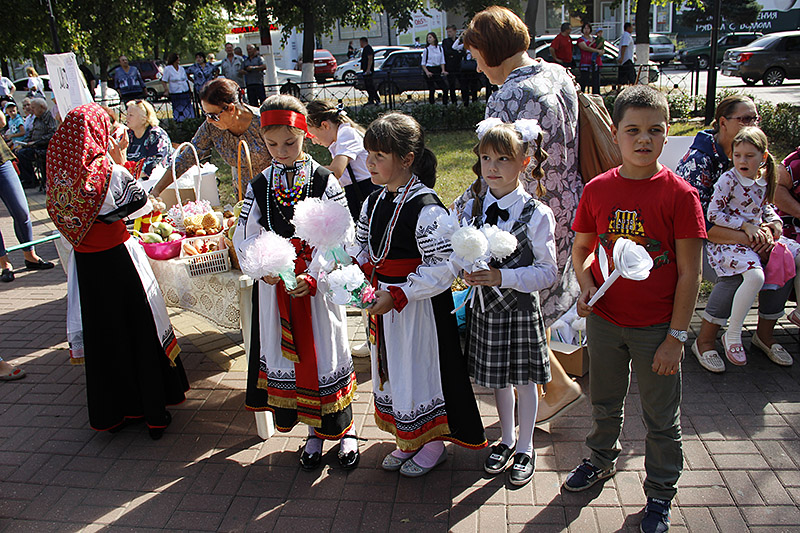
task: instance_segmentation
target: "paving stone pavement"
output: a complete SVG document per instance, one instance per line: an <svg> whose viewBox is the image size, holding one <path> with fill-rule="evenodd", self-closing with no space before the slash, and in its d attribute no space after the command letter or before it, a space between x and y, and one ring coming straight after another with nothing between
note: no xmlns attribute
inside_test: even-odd
<svg viewBox="0 0 800 533"><path fill-rule="evenodd" d="M356 359L359 387L353 410L359 434L367 440L361 444L362 462L349 474L336 467L337 445L326 444L323 469L309 474L298 468L298 449L303 445L303 428L262 441L257 435L253 415L244 410L245 358L239 334L221 332L207 321L170 309L192 388L185 403L173 409L173 422L161 441L150 441L144 426L132 426L115 435L95 432L88 427L83 368L69 365L65 335L66 279L61 268L43 272L17 271L17 280L0 288L0 355L29 374L21 381L0 383L0 531L88 531L207 530L230 531L511 531L637 531L644 499L644 429L635 378L627 404L618 474L603 485L577 495L559 489L568 471L587 454L583 441L590 426L590 407L585 403L566 416L536 430L537 469L532 483L518 489L501 477L488 477L481 468L486 454L448 445L448 461L423 479L405 479L381 470L379 464L393 446L374 423L368 360ZM683 366L684 392L682 412L685 466L673 512L673 532L800 531L800 365L781 369L761 354L749 350L749 365L715 376L701 369L690 353ZM499 439L500 433L491 393L486 389L476 389L489 440ZM37 238L52 230L40 193L29 195ZM777 332L781 344L798 356L798 329L783 318ZM7 211L0 206L0 229L9 245L16 243ZM52 243L37 248L49 261L58 258ZM357 315L350 320L355 339L364 339ZM746 348L756 319L752 312L746 324ZM22 254L15 251L10 258L20 267ZM696 315L691 327L697 332L700 315Z"/></svg>

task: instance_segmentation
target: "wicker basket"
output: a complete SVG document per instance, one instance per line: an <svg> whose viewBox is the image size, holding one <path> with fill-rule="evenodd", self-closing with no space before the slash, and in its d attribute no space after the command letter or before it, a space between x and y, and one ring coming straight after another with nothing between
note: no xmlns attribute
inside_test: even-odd
<svg viewBox="0 0 800 533"><path fill-rule="evenodd" d="M237 254L235 248L231 239L230 240L227 236L223 238L229 252L229 256L232 268L237 270L241 270L239 263Z"/></svg>
<svg viewBox="0 0 800 533"><path fill-rule="evenodd" d="M230 270L229 250L226 246L224 235L220 234L215 235L187 238L183 242L194 245L198 240L212 240L216 242L218 246L217 250L193 256L187 256L181 248L182 260L186 266L190 276L194 277L202 275L226 272Z"/></svg>

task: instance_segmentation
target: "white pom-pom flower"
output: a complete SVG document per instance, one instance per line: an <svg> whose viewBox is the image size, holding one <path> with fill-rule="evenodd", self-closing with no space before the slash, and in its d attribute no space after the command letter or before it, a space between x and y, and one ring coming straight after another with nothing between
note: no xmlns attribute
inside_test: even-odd
<svg viewBox="0 0 800 533"><path fill-rule="evenodd" d="M296 258L296 251L294 245L287 239L273 232L263 232L251 242L243 246L239 255L239 262L242 271L253 279L260 279L265 276L279 276L280 274L294 271L294 262Z"/></svg>
<svg viewBox="0 0 800 533"><path fill-rule="evenodd" d="M497 226L487 225L482 227L482 231L486 235L489 246L489 251L492 257L499 261L503 260L515 251L518 243L517 238L509 232L499 229Z"/></svg>
<svg viewBox="0 0 800 533"><path fill-rule="evenodd" d="M362 287L365 281L365 277L362 271L357 265L352 264L347 266L333 270L328 276L328 281L331 286L335 290L341 287L342 288L347 291L353 291Z"/></svg>
<svg viewBox="0 0 800 533"><path fill-rule="evenodd" d="M307 198L298 203L295 207L292 223L295 227L295 235L320 251L326 252L353 240L354 234L354 226L349 210L344 206L336 202L324 201L317 198Z"/></svg>
<svg viewBox="0 0 800 533"><path fill-rule="evenodd" d="M489 247L488 241L483 233L479 230L470 226L466 226L458 229L454 232L451 238L451 243L454 253L460 258L470 264L474 263L479 259L485 256Z"/></svg>

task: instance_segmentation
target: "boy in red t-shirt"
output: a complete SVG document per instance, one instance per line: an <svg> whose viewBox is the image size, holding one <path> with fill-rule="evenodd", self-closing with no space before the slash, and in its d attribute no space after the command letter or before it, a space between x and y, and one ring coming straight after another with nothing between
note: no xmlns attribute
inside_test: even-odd
<svg viewBox="0 0 800 533"><path fill-rule="evenodd" d="M579 315L588 317L587 323L593 427L586 440L592 455L568 475L563 488L579 492L615 474L615 462L620 453L619 437L623 423L623 407L629 386L631 365L636 371L644 420L647 427L644 488L648 500L640 529L646 533L668 531L671 501L683 466L679 412L681 397L680 362L700 284L702 241L706 236L704 217L696 189L658 162L668 132L669 112L666 97L648 86L638 85L624 90L615 101L612 132L622 154L623 165L598 176L585 186L573 226L575 233L572 259L582 292L577 305ZM611 259L615 240L623 236L645 247L655 263L647 280L633 281L620 277L591 308L587 304L604 280L595 255L600 244Z"/></svg>

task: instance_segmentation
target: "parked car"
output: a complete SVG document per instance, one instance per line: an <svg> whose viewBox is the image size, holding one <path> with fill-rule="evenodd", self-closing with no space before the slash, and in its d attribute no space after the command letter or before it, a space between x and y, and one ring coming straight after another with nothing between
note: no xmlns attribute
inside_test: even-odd
<svg viewBox="0 0 800 533"><path fill-rule="evenodd" d="M314 52L314 74L317 82L323 82L329 78L333 78L337 67L337 61L331 52L325 49L316 49Z"/></svg>
<svg viewBox="0 0 800 533"><path fill-rule="evenodd" d="M665 66L676 57L676 47L672 40L666 35L663 34L649 33L649 57L650 61L660 63ZM619 48L619 38L612 43ZM636 36L634 33L632 36L635 42Z"/></svg>
<svg viewBox="0 0 800 533"><path fill-rule="evenodd" d="M14 99L17 103L18 107L21 111L22 100L27 96L28 90L27 85L28 77L18 79L13 82L16 88L14 95ZM113 105L119 101L119 94L113 88L108 88L106 92L106 99L102 101L101 88L98 84L96 88L94 97L96 102L103 104L107 102ZM53 107L53 94L50 83L50 78L48 74L44 74L40 76L44 85L44 95L49 107Z"/></svg>
<svg viewBox="0 0 800 533"><path fill-rule="evenodd" d="M731 49L725 52L722 68L722 74L726 76L739 77L748 85L755 85L760 79L766 86L780 86L785 79L800 79L800 30L767 34L744 47Z"/></svg>
<svg viewBox="0 0 800 533"><path fill-rule="evenodd" d="M600 85L616 85L618 77L618 68L617 59L619 55L619 50L613 43L605 42L605 52L602 57L602 65L600 71ZM573 64L575 65L571 70L576 79L580 77L580 71L578 66L580 61L580 50L577 46L578 35L573 35ZM554 62L550 54L550 43L539 46L535 51L535 57L541 58L547 61ZM648 74L649 82L653 83L657 81L659 76L658 68L650 66Z"/></svg>
<svg viewBox="0 0 800 533"><path fill-rule="evenodd" d="M361 72L361 65L360 65L362 49L358 49L354 57L346 62L338 66L335 71L333 76L334 80L343 81L348 85L355 85L357 72ZM398 45L399 46L374 46L373 49L375 54L374 61L374 69L378 69L386 58L394 51L407 49L407 47Z"/></svg>
<svg viewBox="0 0 800 533"><path fill-rule="evenodd" d="M393 52L385 59L380 68L375 69L373 76L373 84L381 95L392 93L397 94L407 91L427 90L427 86L421 65L423 49L409 49ZM362 72L358 72L355 87L361 90L365 89Z"/></svg>
<svg viewBox="0 0 800 533"><path fill-rule="evenodd" d="M145 87L148 98L154 100L163 97L165 90L164 84L161 81L161 75L163 74L164 64L161 60L138 60L129 62L130 66L135 66L139 71L145 83ZM109 70L107 79L109 87L115 88L114 74L116 69L120 68L118 64L114 64Z"/></svg>
<svg viewBox="0 0 800 533"><path fill-rule="evenodd" d="M684 65L691 67L697 67L701 69L707 69L709 65L711 50L710 42L702 46L684 49L678 53L677 60ZM733 33L720 37L717 44L717 63L721 63L723 59L725 51L732 48L746 46L763 35L760 33L757 32L753 33Z"/></svg>

